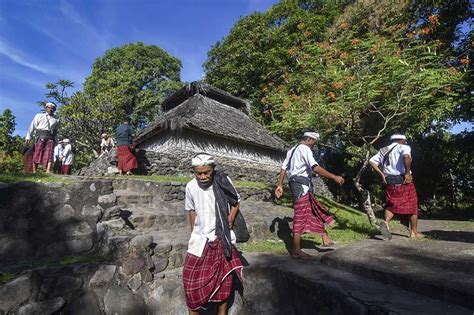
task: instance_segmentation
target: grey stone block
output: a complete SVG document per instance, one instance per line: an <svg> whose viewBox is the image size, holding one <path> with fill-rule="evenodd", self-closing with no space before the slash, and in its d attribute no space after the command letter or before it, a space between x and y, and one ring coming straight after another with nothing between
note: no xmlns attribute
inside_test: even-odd
<svg viewBox="0 0 474 315"><path fill-rule="evenodd" d="M108 315L114 315L118 314L125 315L136 315L147 314L147 307L143 299L138 296L134 294L129 290L122 288L118 286L113 286L108 289L105 295L104 299L105 313Z"/></svg>
<svg viewBox="0 0 474 315"><path fill-rule="evenodd" d="M100 286L105 285L110 283L114 277L116 270L116 266L114 265L102 265L104 266L100 266L98 270L96 271L92 277L89 282L89 286L93 287L96 286Z"/></svg>
<svg viewBox="0 0 474 315"><path fill-rule="evenodd" d="M57 297L57 298L45 301L31 303L23 306L18 309L18 315L35 315L52 314L60 310L66 303L65 299L61 297Z"/></svg>
<svg viewBox="0 0 474 315"><path fill-rule="evenodd" d="M53 214L53 218L58 221L61 222L67 221L68 220L74 217L75 213L75 212L74 208L70 205L69 204L65 204L65 205L56 210Z"/></svg>
<svg viewBox="0 0 474 315"><path fill-rule="evenodd" d="M29 300L34 290L34 286L33 281L30 275L23 275L9 282L3 286L0 290L0 310L4 312L10 311L19 305Z"/></svg>

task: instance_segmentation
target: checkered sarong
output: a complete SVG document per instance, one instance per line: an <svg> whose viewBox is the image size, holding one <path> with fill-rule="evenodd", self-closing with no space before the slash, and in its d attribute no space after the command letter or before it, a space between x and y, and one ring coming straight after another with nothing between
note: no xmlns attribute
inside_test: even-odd
<svg viewBox="0 0 474 315"><path fill-rule="evenodd" d="M325 207L319 203L312 193L309 192L294 202L293 233L300 234L307 232L316 233L322 235L326 235L327 233L323 224L331 224L334 220Z"/></svg>
<svg viewBox="0 0 474 315"><path fill-rule="evenodd" d="M240 278L243 266L235 248L232 245L232 254L230 260L226 260L221 241L217 239L206 244L201 257L196 256L188 253L185 259L183 271L183 282L185 293L186 303L189 309L196 310L202 307L209 302L219 302L227 300L231 293L232 289L233 275L231 274L234 270Z"/></svg>
<svg viewBox="0 0 474 315"><path fill-rule="evenodd" d="M385 208L391 212L398 214L418 214L418 200L416 190L414 183L408 183L410 184L396 185L387 185L385 189L386 197L386 201Z"/></svg>
<svg viewBox="0 0 474 315"><path fill-rule="evenodd" d="M33 154L33 163L39 164L44 166L45 167L47 166L48 162L53 162L54 141L52 140L40 139L35 144Z"/></svg>

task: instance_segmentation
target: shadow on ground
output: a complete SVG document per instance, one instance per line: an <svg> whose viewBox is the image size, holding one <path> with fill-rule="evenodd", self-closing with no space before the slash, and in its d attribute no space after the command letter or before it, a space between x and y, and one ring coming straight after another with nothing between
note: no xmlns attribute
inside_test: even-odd
<svg viewBox="0 0 474 315"><path fill-rule="evenodd" d="M429 237L437 240L450 241L461 242L470 243L474 243L474 232L464 231L454 231L434 230L429 230L431 231L426 231L422 233Z"/></svg>

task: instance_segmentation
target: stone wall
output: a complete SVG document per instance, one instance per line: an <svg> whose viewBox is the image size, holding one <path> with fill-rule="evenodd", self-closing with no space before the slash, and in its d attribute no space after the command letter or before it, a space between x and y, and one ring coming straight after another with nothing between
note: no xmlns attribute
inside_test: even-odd
<svg viewBox="0 0 474 315"><path fill-rule="evenodd" d="M178 149L174 150L166 153L140 150L137 152L137 156L139 167L135 172L136 174L149 175L176 176L182 176L193 177L190 161L194 153ZM218 168L230 176L232 180L251 181L267 183L272 187L276 186L280 170L280 164L264 164L243 160L237 160L221 156L216 156ZM84 168L80 171L80 175L90 176L109 175L114 175L118 172L116 165L115 151L111 151L92 162L89 166ZM332 195L323 179L318 176L314 176L313 183L317 194L332 198Z"/></svg>
<svg viewBox="0 0 474 315"><path fill-rule="evenodd" d="M61 184L39 184L28 182L22 182L14 184L0 184L0 262L6 262L28 260L32 261L59 257L71 254L76 254L96 251L98 242L96 225L102 216L104 210L103 206L107 206L100 197L112 193L112 185L110 181L94 181L67 185Z"/></svg>

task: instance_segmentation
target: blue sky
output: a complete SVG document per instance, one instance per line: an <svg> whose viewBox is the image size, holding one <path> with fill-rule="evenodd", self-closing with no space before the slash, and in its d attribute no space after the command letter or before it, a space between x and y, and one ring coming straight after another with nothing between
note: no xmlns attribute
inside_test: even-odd
<svg viewBox="0 0 474 315"><path fill-rule="evenodd" d="M180 59L183 65L181 76L182 81L192 81L201 79L203 75L202 65L211 46L228 34L233 25L242 17L256 11L266 11L279 0L28 0L0 0L0 112L7 108L11 108L16 118L16 134L24 135L32 118L40 109L36 102L45 99L45 84L63 79L73 80L77 89L81 89L83 81L90 73L92 64L96 58L103 56L107 49L138 41L159 46ZM453 132L459 132L470 125L463 124L454 127Z"/></svg>
<svg viewBox="0 0 474 315"><path fill-rule="evenodd" d="M182 81L192 81L201 79L203 74L202 65L211 46L228 34L233 25L242 17L256 11L265 11L279 0L54 0L0 0L0 112L7 108L11 109L16 117L16 134L24 135L34 114L40 111L36 101L44 100L46 90L44 86L48 82L55 82L60 79L68 79L75 82L76 88L81 89L84 79L90 74L92 65L95 59L102 56L107 49L138 41L159 46L182 61L183 66L181 76Z"/></svg>

